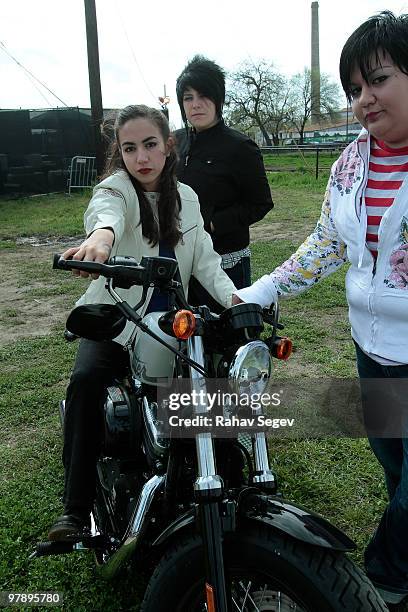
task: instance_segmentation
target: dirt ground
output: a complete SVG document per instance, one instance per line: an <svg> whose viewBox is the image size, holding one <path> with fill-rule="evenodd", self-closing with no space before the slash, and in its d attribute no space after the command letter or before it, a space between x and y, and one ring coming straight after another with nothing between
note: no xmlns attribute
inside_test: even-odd
<svg viewBox="0 0 408 612"><path fill-rule="evenodd" d="M33 238L21 242L18 249L2 250L0 256L0 346L21 338L48 334L55 325L64 321L72 305L72 299L64 294L50 295L49 289L55 287L54 283L36 278L30 279L23 271L39 264L52 267L52 253L61 252L73 243L73 239L67 238L63 240L50 240L45 243ZM76 237L75 244L79 241Z"/></svg>
<svg viewBox="0 0 408 612"><path fill-rule="evenodd" d="M19 339L35 336L44 336L50 333L56 324L63 324L74 304L75 300L72 294L67 294L61 287L62 277L55 272L42 279L37 269L40 265L42 269L51 271L53 254L62 252L70 246L80 243L81 237L39 240L36 236L17 240L18 248L5 249L0 252L0 347ZM274 224L259 224L251 227L251 240L269 241L273 235L275 239L289 239L287 229ZM295 369L299 375L313 375L314 367L309 363L304 363L301 354L294 354L290 362L291 370ZM331 314L336 321L340 319L347 323L347 309L340 309L342 312L330 313L326 322L329 327L333 324ZM299 236L295 236L293 232L290 236L295 242L303 239L304 228L299 227ZM85 290L87 281L76 279L68 276L64 279L75 283L82 282ZM37 271L30 276L30 270ZM83 292L79 290L78 296Z"/></svg>
<svg viewBox="0 0 408 612"><path fill-rule="evenodd" d="M62 293L51 296L49 290L56 286L60 280L53 283L48 280L42 280L37 277L31 280L24 272L25 267L31 268L37 264L52 267L52 255L57 252L62 252L70 246L80 243L80 237L56 239L41 239L34 236L17 240L18 249L3 249L0 254L0 346L22 338L41 335L47 335L55 325L64 321L73 305L73 298ZM276 238L287 238L287 236L277 228L277 224L263 224L251 228L251 240L270 240L272 235ZM24 282L20 281L23 274Z"/></svg>
<svg viewBox="0 0 408 612"><path fill-rule="evenodd" d="M289 240L296 244L301 244L309 234L303 225L301 225L297 228L292 225L290 233L288 230L288 223L273 222L275 223L260 223L253 226L250 229L251 242L278 240Z"/></svg>

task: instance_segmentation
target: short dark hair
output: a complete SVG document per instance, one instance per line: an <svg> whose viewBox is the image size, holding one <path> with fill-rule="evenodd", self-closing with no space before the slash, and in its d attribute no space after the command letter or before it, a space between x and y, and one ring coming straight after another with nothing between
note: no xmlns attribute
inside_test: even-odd
<svg viewBox="0 0 408 612"><path fill-rule="evenodd" d="M188 88L194 89L211 100L215 105L217 116L221 119L223 106L225 99L225 72L219 65L201 55L196 55L187 64L177 79L176 86L176 90L178 102L184 123L187 121L183 105L183 95Z"/></svg>
<svg viewBox="0 0 408 612"><path fill-rule="evenodd" d="M341 53L339 69L342 86L349 101L351 100L351 74L356 66L360 69L362 77L366 82L371 68L373 53L376 60L381 63L384 53L389 54L395 64L403 73L408 74L408 14L403 14L397 17L390 11L383 11L378 14L370 17L353 32L346 42Z"/></svg>

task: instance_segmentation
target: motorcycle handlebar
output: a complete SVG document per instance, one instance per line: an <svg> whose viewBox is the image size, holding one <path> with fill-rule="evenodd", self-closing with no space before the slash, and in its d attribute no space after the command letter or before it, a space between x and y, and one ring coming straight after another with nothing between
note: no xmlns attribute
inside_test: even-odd
<svg viewBox="0 0 408 612"><path fill-rule="evenodd" d="M99 274L107 278L112 278L117 286L128 288L134 285L142 285L153 280L157 281L160 276L164 277L169 280L166 269L160 267L151 268L146 260L146 267L137 263L135 259L131 257L113 257L104 263L86 261L68 260L63 259L60 254L54 254L53 261L53 269L70 270L78 270L87 272L91 274ZM264 322L268 323L274 326L278 329L283 329L283 325L278 322L278 317L276 311L276 306L273 311L264 309L262 313ZM167 258L149 258L171 262Z"/></svg>
<svg viewBox="0 0 408 612"><path fill-rule="evenodd" d="M145 267L138 264L131 257L127 262L125 257L116 262L117 258L113 258L104 263L85 261L79 261L71 259L66 260L62 258L60 254L54 254L53 259L53 269L68 270L78 270L93 274L98 274L107 278L111 278L120 282L124 280L133 284L143 284L144 278Z"/></svg>
<svg viewBox="0 0 408 612"><path fill-rule="evenodd" d="M56 254L53 259L53 268L65 270L78 270L93 274L101 275L113 280L113 286L128 289L137 285L146 287L151 286L166 288L176 288L180 286L179 282L173 280L178 268L177 260L170 258L157 256L147 257L143 257L139 265L134 257L122 256L115 256L103 263L88 261L80 261L71 259L65 260L60 255Z"/></svg>
<svg viewBox="0 0 408 612"><path fill-rule="evenodd" d="M62 258L60 254L54 254L53 263L53 269L70 270L79 269L77 270L85 271L91 273L103 273L103 268L104 264L96 262L70 260L66 260Z"/></svg>

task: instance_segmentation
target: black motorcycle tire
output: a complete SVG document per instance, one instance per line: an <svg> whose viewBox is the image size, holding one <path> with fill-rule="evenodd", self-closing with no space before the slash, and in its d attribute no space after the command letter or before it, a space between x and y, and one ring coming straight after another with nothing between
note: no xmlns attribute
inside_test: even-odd
<svg viewBox="0 0 408 612"><path fill-rule="evenodd" d="M261 525L251 525L243 531L226 536L224 544L224 563L226 575L244 577L273 585L273 589L287 595L300 607L310 612L384 612L388 609L371 583L359 568L341 552L309 545ZM165 552L151 577L139 612L201 612L204 608L204 565L202 541L198 536L187 536ZM246 612L257 608L243 605L242 610ZM272 603L269 608L263 604L262 610L276 610ZM230 606L233 610L241 608Z"/></svg>

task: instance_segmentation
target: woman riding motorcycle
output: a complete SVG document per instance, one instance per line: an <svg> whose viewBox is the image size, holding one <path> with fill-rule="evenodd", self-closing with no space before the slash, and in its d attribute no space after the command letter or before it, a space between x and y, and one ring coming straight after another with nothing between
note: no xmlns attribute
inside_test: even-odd
<svg viewBox="0 0 408 612"><path fill-rule="evenodd" d="M131 105L119 112L115 124L115 137L108 155L104 179L94 188L93 196L85 214L86 240L79 246L68 249L62 255L64 259L86 260L104 263L110 256L129 255L140 261L143 256L165 256L177 259L182 285L187 296L189 280L193 275L224 308L230 306L235 286L220 266L221 257L213 250L211 239L204 229L197 196L191 188L175 180L176 155L167 120L161 111L141 105ZM65 470L64 514L55 521L48 534L50 541L63 541L76 539L89 529L90 513L95 495L96 461L100 450L102 437L102 406L109 381L124 370L128 362L127 346L134 338L135 326L128 322L124 330L112 341L97 342L85 339L81 340L67 392L65 410L63 462ZM113 303L105 287L105 279L96 277L77 304L100 303ZM168 309L167 296L149 288L148 297L139 315ZM136 286L129 289L117 289L117 294L134 306L140 299L142 288ZM89 276L84 272L76 273L82 276Z"/></svg>

